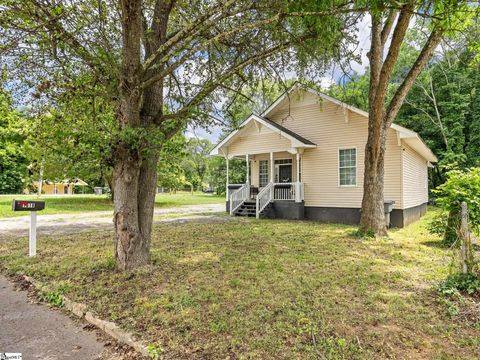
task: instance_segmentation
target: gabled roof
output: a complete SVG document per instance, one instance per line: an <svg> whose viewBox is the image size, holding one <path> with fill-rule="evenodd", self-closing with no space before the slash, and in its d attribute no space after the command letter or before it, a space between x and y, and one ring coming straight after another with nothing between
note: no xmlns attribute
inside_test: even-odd
<svg viewBox="0 0 480 360"><path fill-rule="evenodd" d="M327 101L329 101L347 110L349 110L362 116L368 119L368 112L347 104L339 100L296 82L291 88L286 91L260 115L264 117L268 116L273 110L279 106L284 99L290 96L290 94L300 89L306 91ZM428 161L431 162L438 162L437 158L424 142L418 134L418 133L396 124L392 124L391 127L393 130L397 131L399 138L403 140L418 153Z"/></svg>
<svg viewBox="0 0 480 360"><path fill-rule="evenodd" d="M255 115L256 117L260 118L272 126L296 139L305 145L311 145L316 146L316 144L315 144L309 140L301 136L281 125L266 118Z"/></svg>
<svg viewBox="0 0 480 360"><path fill-rule="evenodd" d="M342 107L343 108L359 114L368 118L368 112L362 110L350 105L343 102L330 96L303 85L297 82L291 88L286 91L273 102L260 116L266 117L270 113L286 98L292 93L300 89L308 92L323 99L331 102Z"/></svg>
<svg viewBox="0 0 480 360"><path fill-rule="evenodd" d="M315 148L316 144L288 129L281 125L259 115L251 114L239 127L239 128L230 133L226 138L221 141L214 147L210 153L212 155L220 155L220 148L228 145L238 133L242 131L248 124L252 122L256 122L275 132L284 137L292 142L292 147L303 148Z"/></svg>

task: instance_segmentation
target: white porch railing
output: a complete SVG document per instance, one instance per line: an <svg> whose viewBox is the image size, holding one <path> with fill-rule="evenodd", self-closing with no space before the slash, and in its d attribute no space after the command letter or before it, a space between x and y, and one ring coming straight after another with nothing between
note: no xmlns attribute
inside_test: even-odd
<svg viewBox="0 0 480 360"><path fill-rule="evenodd" d="M300 202L304 200L304 184L300 182L296 182L292 183L270 183L263 188L257 195L256 200L256 217L259 218L260 214L270 202L275 201L287 200L291 201Z"/></svg>
<svg viewBox="0 0 480 360"><path fill-rule="evenodd" d="M274 195L274 183L269 183L257 194L256 199L256 218L258 219L260 215L260 214L265 208L273 199Z"/></svg>
<svg viewBox="0 0 480 360"><path fill-rule="evenodd" d="M245 185L243 184L228 184L226 190L227 196L227 200L229 200L232 193L234 192L243 186ZM235 188L230 188L233 187Z"/></svg>
<svg viewBox="0 0 480 360"><path fill-rule="evenodd" d="M304 184L301 182L295 182L291 183L274 183L274 191L273 200L295 200L295 202L301 202L304 198Z"/></svg>
<svg viewBox="0 0 480 360"><path fill-rule="evenodd" d="M248 199L250 195L250 185L248 184L243 184L242 186L234 191L230 194L230 215L233 215L236 210L242 205L244 201Z"/></svg>

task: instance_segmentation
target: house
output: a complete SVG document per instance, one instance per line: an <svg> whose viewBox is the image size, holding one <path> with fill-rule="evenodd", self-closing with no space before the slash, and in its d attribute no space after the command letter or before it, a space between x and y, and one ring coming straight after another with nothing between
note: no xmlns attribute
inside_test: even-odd
<svg viewBox="0 0 480 360"><path fill-rule="evenodd" d="M252 114L235 130L212 149L212 155L225 157L227 164L227 210L233 215L261 216L278 218L305 219L352 224L359 223L363 188L364 152L367 136L368 113L323 94L297 84L281 96L260 115ZM428 199L428 169L437 159L417 133L393 123L388 132L385 160L384 195L388 226L403 227L420 218L426 211ZM230 184L228 180L228 161L234 158L241 158L246 160L247 180L245 184Z"/></svg>
<svg viewBox="0 0 480 360"><path fill-rule="evenodd" d="M75 186L81 186L84 193L85 186L89 185L81 179L75 178L77 179L68 179L61 181L57 181L43 180L40 185L39 181L34 181L33 184L37 190L39 186L41 186L41 193L44 194L55 195L53 194L62 195L71 195L75 193ZM23 192L28 193L28 188Z"/></svg>

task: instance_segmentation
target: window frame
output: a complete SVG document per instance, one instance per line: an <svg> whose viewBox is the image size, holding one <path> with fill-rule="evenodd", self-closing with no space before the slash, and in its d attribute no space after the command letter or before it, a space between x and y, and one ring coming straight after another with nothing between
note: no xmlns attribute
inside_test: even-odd
<svg viewBox="0 0 480 360"><path fill-rule="evenodd" d="M337 151L337 179L338 179L337 183L338 187L347 188L353 188L358 187L358 151L356 146L352 146L348 147L339 147ZM340 152L343 150L355 150L355 184L346 184L342 185L341 183L340 172L341 166L340 165ZM351 166L347 167L342 167L343 168L351 168Z"/></svg>
<svg viewBox="0 0 480 360"><path fill-rule="evenodd" d="M270 172L269 166L270 160L266 159L261 159L263 160L259 160L259 164L258 179L259 180L258 184L259 188L261 188L267 186L269 182L270 178L269 174ZM262 174L261 169L261 164L263 161L266 162L266 181L265 185L262 186L261 179Z"/></svg>

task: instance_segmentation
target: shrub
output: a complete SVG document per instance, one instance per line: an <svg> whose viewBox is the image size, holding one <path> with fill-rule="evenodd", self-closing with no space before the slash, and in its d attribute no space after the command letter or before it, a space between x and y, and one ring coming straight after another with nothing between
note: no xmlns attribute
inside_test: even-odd
<svg viewBox="0 0 480 360"><path fill-rule="evenodd" d="M437 194L437 203L447 215L436 219L431 223L430 228L437 232L442 231L445 245L450 245L454 243L457 237L457 232L460 222L460 203L466 202L469 214L469 223L472 230L478 233L480 226L480 167L468 169L467 171L453 170L448 173L446 182L433 191Z"/></svg>
<svg viewBox="0 0 480 360"><path fill-rule="evenodd" d="M453 295L459 292L466 293L471 295L475 293L480 293L480 279L477 274L471 273L456 273L451 275L439 286L438 290L441 294L446 295Z"/></svg>

